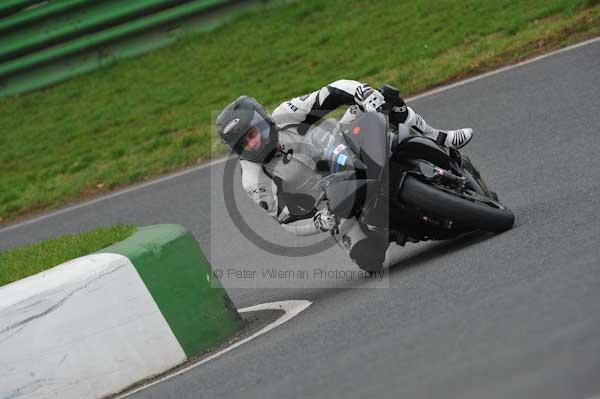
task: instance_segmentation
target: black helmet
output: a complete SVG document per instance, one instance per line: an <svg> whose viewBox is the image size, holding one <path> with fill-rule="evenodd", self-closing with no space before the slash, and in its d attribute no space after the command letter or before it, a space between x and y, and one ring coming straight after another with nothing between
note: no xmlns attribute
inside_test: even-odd
<svg viewBox="0 0 600 399"><path fill-rule="evenodd" d="M239 155L243 159L258 163L262 163L274 152L277 147L278 141L278 131L276 126L264 107L253 97L245 96L241 96L227 106L219 115L216 122L219 134L222 140L231 150ZM255 149L244 149L244 139L249 131L256 127L260 133L261 139L261 146Z"/></svg>

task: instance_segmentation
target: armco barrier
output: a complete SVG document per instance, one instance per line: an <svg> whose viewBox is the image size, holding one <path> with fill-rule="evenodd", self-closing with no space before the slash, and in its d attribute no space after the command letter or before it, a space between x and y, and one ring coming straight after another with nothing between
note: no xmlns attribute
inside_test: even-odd
<svg viewBox="0 0 600 399"><path fill-rule="evenodd" d="M133 236L98 253L85 256L0 288L0 398L15 398L22 397L99 398L117 392L138 381L165 371L193 356L225 340L241 328L242 321L223 288L215 281L211 282L211 269L190 233L179 225L158 225L139 229Z"/></svg>
<svg viewBox="0 0 600 399"><path fill-rule="evenodd" d="M5 0L2 2L0 2L0 17L8 16L21 10L40 2L40 0Z"/></svg>
<svg viewBox="0 0 600 399"><path fill-rule="evenodd" d="M16 15L10 18L5 18L0 20L0 34L1 34L29 26L37 22L53 17L57 15L64 14L81 6L84 6L90 0L65 0L61 1L55 1L43 7L39 7L30 9L20 12Z"/></svg>
<svg viewBox="0 0 600 399"><path fill-rule="evenodd" d="M0 40L0 61L9 60L58 43L63 43L75 38L81 37L87 34L100 31L171 7L184 2L181 0L177 2L161 0L145 0L143 1L124 2L106 1L98 2L92 6L80 7L77 11L56 15L44 22L39 20L34 24L28 26L20 25L20 29L5 32ZM199 4L203 7L212 4L205 1ZM42 11L44 7L36 9Z"/></svg>
<svg viewBox="0 0 600 399"><path fill-rule="evenodd" d="M46 86L98 67L114 60L138 54L171 42L187 30L192 31L202 30L202 27L192 26L187 21L223 12L229 8L233 11L243 3L252 3L252 1L216 0L131 0L126 2L118 0L69 0L39 1L9 0L8 4L0 5L0 97L24 92ZM103 62L95 62L97 58L107 59ZM111 51L116 46L121 51ZM144 36L149 40L141 40Z"/></svg>

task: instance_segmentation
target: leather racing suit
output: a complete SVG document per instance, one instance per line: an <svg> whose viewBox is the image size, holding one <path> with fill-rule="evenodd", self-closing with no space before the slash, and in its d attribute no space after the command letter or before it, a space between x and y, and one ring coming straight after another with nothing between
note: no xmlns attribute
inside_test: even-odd
<svg viewBox="0 0 600 399"><path fill-rule="evenodd" d="M364 85L359 82L351 80L338 80L312 93L291 99L280 104L273 112L271 116L279 130L279 145L274 155L261 164L241 159L243 187L252 200L270 216L277 220L283 228L296 235L309 235L321 233L313 219L310 206L304 205L307 212L302 215L290 210L298 204L292 204L295 195L309 196L309 201L319 196L321 190L318 184L322 177L317 171L317 162L331 159L332 152L339 151L343 145L331 132L335 125L331 122L322 119L325 115L343 105L350 106L339 122L349 123L362 112L354 97L357 88ZM351 221L342 219L338 228L333 235L338 243L362 269L371 270L380 268L383 262L388 244L387 238L355 220ZM412 116L410 108L406 107L402 110L406 115L400 117L405 120Z"/></svg>

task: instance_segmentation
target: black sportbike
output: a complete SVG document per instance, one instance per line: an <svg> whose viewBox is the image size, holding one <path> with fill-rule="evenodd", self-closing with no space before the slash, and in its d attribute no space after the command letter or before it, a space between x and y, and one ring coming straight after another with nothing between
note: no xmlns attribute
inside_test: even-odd
<svg viewBox="0 0 600 399"><path fill-rule="evenodd" d="M364 224L388 227L390 240L402 245L408 240L412 242L448 239L473 231L502 232L513 227L514 217L513 212L499 202L497 194L489 189L470 159L456 150L437 144L434 140L412 132L401 124L397 130L390 129L388 119L383 114L365 113L350 124L339 124L334 131L347 148L327 165L328 172L321 182L323 193L317 202L325 201L336 216L345 218L358 217Z"/></svg>

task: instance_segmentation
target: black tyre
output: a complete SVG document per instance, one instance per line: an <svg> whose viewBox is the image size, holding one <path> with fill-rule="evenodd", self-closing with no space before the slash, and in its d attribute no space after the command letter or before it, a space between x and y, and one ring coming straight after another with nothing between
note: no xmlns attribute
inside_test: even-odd
<svg viewBox="0 0 600 399"><path fill-rule="evenodd" d="M451 220L456 223L470 228L494 232L500 232L510 229L514 223L514 215L510 209L502 206L497 207L485 202L466 198L457 193L452 193L425 183L412 176L408 175L404 180L399 195L399 199L406 204L421 209L425 213Z"/></svg>

